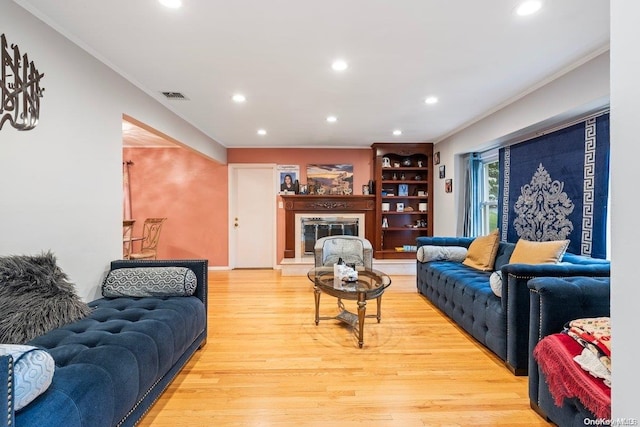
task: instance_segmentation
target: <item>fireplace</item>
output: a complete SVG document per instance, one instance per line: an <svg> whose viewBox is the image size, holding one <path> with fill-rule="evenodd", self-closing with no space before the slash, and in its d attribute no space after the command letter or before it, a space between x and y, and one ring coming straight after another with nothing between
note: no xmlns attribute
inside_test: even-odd
<svg viewBox="0 0 640 427"><path fill-rule="evenodd" d="M341 214L307 213L295 214L296 227L295 230L295 241L300 242L296 247L295 257L300 258L314 255L314 250L315 242L322 237L337 235L346 235L364 237L365 219L363 214L353 214L345 213Z"/></svg>
<svg viewBox="0 0 640 427"><path fill-rule="evenodd" d="M302 241L308 231L310 239L313 233L313 239L322 237L325 232L331 234L350 234L365 238L373 243L375 230L374 224L375 218L375 196L354 195L350 196L339 195L333 196L303 195L281 195L284 201L285 217L285 250L284 257L301 259L305 256L310 257L314 251L311 242ZM308 222L306 231L301 222L304 217ZM357 228L357 232L353 231Z"/></svg>

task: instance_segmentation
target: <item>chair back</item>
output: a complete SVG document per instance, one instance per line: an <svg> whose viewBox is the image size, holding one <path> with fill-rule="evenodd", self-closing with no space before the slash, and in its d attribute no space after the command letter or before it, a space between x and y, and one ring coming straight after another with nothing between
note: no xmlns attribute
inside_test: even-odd
<svg viewBox="0 0 640 427"><path fill-rule="evenodd" d="M124 259L128 259L131 252L131 239L133 228L135 221L131 219L124 219L123 222L123 255Z"/></svg>
<svg viewBox="0 0 640 427"><path fill-rule="evenodd" d="M361 265L367 268L372 268L373 249L371 243L366 239L357 236L343 235L335 235L321 238L317 240L314 247L315 263L315 267L333 265L341 258L346 263L353 263L357 265Z"/></svg>
<svg viewBox="0 0 640 427"><path fill-rule="evenodd" d="M144 223L143 228L143 238L142 242L141 247L142 252L155 251L157 248L160 236L161 229L164 222L167 218L147 218Z"/></svg>

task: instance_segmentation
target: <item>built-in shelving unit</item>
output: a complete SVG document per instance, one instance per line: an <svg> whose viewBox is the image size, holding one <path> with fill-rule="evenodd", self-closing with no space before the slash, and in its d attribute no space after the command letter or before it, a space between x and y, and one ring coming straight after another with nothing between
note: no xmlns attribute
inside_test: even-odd
<svg viewBox="0 0 640 427"><path fill-rule="evenodd" d="M433 143L374 143L372 147L374 160L374 172L376 207L376 228L374 247L374 257L378 259L392 258L401 259L415 258L415 246L417 236L432 236L433 224L433 205L431 197L433 193L432 171L433 157Z"/></svg>

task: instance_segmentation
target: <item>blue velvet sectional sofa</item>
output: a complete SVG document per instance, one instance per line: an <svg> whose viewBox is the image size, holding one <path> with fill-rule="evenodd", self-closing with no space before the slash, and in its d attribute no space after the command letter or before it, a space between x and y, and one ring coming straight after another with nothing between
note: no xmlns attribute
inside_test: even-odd
<svg viewBox="0 0 640 427"><path fill-rule="evenodd" d="M602 260L566 253L560 264L509 264L509 260L515 247L514 243L500 242L493 269L502 271L502 297L496 296L490 286L491 271L485 272L468 267L460 262L442 261L417 262L417 290L478 341L499 356L515 375L527 375L529 352L529 291L526 283L532 278L548 276L557 277L579 276L606 277L610 276L610 261ZM474 238L458 237L417 237L417 248L427 245L436 246L454 246L469 247Z"/></svg>
<svg viewBox="0 0 640 427"><path fill-rule="evenodd" d="M120 260L111 262L111 270L138 267L186 267L194 272L197 283L193 296L161 296L101 298L88 304L93 310L89 316L41 335L27 343L45 350L54 357L55 367L52 383L45 392L19 411L14 411L11 398L13 392L12 359L0 356L0 427L96 427L133 426L141 419L195 352L205 344L207 335L207 260L144 260L134 261Z"/></svg>
<svg viewBox="0 0 640 427"><path fill-rule="evenodd" d="M556 278L547 277L533 279L527 283L531 294L530 327L529 354L533 355L533 349L540 340L546 336L560 332L565 324L574 319L594 317L610 317L610 278L590 278L586 277ZM556 406L550 392L544 375L540 370L535 359L532 355L529 359L529 394L531 407L543 417L561 427L573 426L596 425L597 418L576 398L565 398L561 406Z"/></svg>

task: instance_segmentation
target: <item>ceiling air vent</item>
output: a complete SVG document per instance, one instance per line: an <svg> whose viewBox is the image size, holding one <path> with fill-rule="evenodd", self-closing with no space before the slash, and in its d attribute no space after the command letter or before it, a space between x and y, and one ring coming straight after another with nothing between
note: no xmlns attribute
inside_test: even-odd
<svg viewBox="0 0 640 427"><path fill-rule="evenodd" d="M188 98L186 96L179 92L162 92L162 93L167 99L172 100L188 100Z"/></svg>

